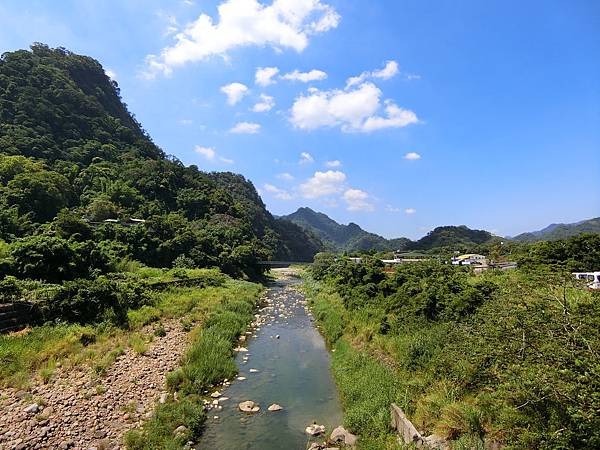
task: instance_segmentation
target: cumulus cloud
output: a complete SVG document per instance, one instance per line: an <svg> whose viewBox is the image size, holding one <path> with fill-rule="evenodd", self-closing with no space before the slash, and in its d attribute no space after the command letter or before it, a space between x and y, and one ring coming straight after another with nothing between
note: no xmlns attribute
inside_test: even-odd
<svg viewBox="0 0 600 450"><path fill-rule="evenodd" d="M326 161L325 165L328 167L333 168L340 167L341 165L341 161L337 160L329 160L331 161Z"/></svg>
<svg viewBox="0 0 600 450"><path fill-rule="evenodd" d="M258 133L261 127L259 123L245 122L238 122L234 127L230 129L230 133L239 134L254 134Z"/></svg>
<svg viewBox="0 0 600 450"><path fill-rule="evenodd" d="M275 105L274 98L265 94L260 94L261 101L257 103L253 106L252 111L257 112L266 112L272 109Z"/></svg>
<svg viewBox="0 0 600 450"><path fill-rule="evenodd" d="M374 211L374 205L369 202L369 195L367 192L357 189L348 189L343 193L342 197L345 202L347 206L347 210L352 211Z"/></svg>
<svg viewBox="0 0 600 450"><path fill-rule="evenodd" d="M385 101L384 116L376 115L382 106L380 99L383 92L371 82L365 82L360 85L351 89L342 90L336 89L327 91L313 90L296 98L292 106L290 120L293 125L299 129L310 130L319 128L340 126L343 132L368 132L384 128L403 127L418 122L418 118L414 112L400 108L390 100Z"/></svg>
<svg viewBox="0 0 600 450"><path fill-rule="evenodd" d="M277 175L276 176L278 179L286 181L292 181L294 180L294 176L293 176L289 173L285 172Z"/></svg>
<svg viewBox="0 0 600 450"><path fill-rule="evenodd" d="M235 82L230 84L222 86L220 89L227 97L227 103L230 105L234 105L240 101L248 92L248 87L241 83Z"/></svg>
<svg viewBox="0 0 600 450"><path fill-rule="evenodd" d="M256 69L255 78L255 83L261 86L265 87L276 82L272 79L279 73L279 69L276 67L260 67Z"/></svg>
<svg viewBox="0 0 600 450"><path fill-rule="evenodd" d="M314 159L310 153L306 152L302 152L300 155L299 165L300 164L309 164L314 162Z"/></svg>
<svg viewBox="0 0 600 450"><path fill-rule="evenodd" d="M218 5L218 19L214 20L208 14L202 14L194 21L186 25L182 32L176 33L174 44L163 49L159 55L147 55L146 60L146 70L143 75L150 79L161 73L167 76L171 75L174 68L190 63L200 61L215 55L226 57L228 51L239 47L256 46L270 46L276 49L290 48L300 53L307 47L310 37L337 27L340 17L333 7L318 0L275 0L268 6L256 0L226 0Z"/></svg>
<svg viewBox="0 0 600 450"><path fill-rule="evenodd" d="M111 80L115 80L117 79L117 75L115 71L110 69L105 69L105 73Z"/></svg>
<svg viewBox="0 0 600 450"><path fill-rule="evenodd" d="M405 154L404 159L409 160L417 160L421 159L421 155L419 153L413 152L409 152Z"/></svg>
<svg viewBox="0 0 600 450"><path fill-rule="evenodd" d="M414 214L416 213L416 209L414 208L407 208L404 210L405 214L410 215Z"/></svg>
<svg viewBox="0 0 600 450"><path fill-rule="evenodd" d="M287 191L284 189L279 188L271 184L266 183L263 187L265 191L274 194L275 199L284 200L290 200L293 198L291 194Z"/></svg>
<svg viewBox="0 0 600 450"><path fill-rule="evenodd" d="M210 147L205 147L197 145L194 149L194 151L204 157L208 161L212 162L219 161L226 164L232 164L235 162L232 160L218 155L214 148Z"/></svg>
<svg viewBox="0 0 600 450"><path fill-rule="evenodd" d="M346 87L348 88L362 83L368 79L374 78L386 80L393 77L399 73L399 67L396 61L391 60L386 62L386 65L382 69L374 71L368 71L364 72L357 76L351 77L347 81Z"/></svg>
<svg viewBox="0 0 600 450"><path fill-rule="evenodd" d="M318 70L314 69L307 72L302 72L295 70L292 72L282 75L281 78L287 80L294 81L298 81L306 83L311 81L315 81L322 80L327 78L327 74L325 72Z"/></svg>
<svg viewBox="0 0 600 450"><path fill-rule="evenodd" d="M322 172L318 171L314 173L314 175L305 182L300 185L300 191L303 197L307 199L312 199L339 193L343 190L346 179L346 175L342 172L329 170L330 171Z"/></svg>

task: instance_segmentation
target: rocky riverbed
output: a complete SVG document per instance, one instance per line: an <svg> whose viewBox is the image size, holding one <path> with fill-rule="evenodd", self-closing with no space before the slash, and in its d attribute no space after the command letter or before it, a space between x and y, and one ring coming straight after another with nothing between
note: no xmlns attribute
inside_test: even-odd
<svg viewBox="0 0 600 450"><path fill-rule="evenodd" d="M33 381L25 391L10 388L0 390L0 450L23 449L120 449L123 434L128 430L138 426L150 415L156 402L164 393L165 377L168 372L176 368L187 345L187 334L182 328L179 320L162 321L167 335L154 338L143 355L127 349L107 371L105 376L96 376L87 366L69 370L58 369L48 384L44 384L40 381ZM148 327L144 331L151 334L153 327Z"/></svg>

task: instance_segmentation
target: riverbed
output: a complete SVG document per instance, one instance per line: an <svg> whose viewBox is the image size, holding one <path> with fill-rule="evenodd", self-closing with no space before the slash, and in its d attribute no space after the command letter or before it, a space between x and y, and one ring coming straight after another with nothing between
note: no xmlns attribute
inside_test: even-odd
<svg viewBox="0 0 600 450"><path fill-rule="evenodd" d="M210 409L205 431L197 449L226 450L257 450L306 449L310 442L319 439L311 438L305 433L305 428L314 422L325 426L328 432L342 423L342 411L337 392L330 371L330 358L324 340L315 327L302 294L292 287L300 282L292 277L283 275L269 287L257 318L258 325L242 344L243 348L237 353L236 360L242 380L234 380L230 386L219 391L228 399L220 402L221 409ZM253 414L244 413L238 410L238 403L250 400L260 404L260 411ZM266 409L272 404L277 404L283 407L281 411L271 412Z"/></svg>

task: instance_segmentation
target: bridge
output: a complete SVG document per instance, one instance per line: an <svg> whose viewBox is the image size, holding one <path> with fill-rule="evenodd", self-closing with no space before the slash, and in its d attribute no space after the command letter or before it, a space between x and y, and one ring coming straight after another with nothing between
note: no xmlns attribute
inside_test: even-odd
<svg viewBox="0 0 600 450"><path fill-rule="evenodd" d="M258 264L261 265L268 266L272 268L286 268L290 266L291 265L299 264L303 265L307 265L312 264L312 262L302 261L259 261Z"/></svg>

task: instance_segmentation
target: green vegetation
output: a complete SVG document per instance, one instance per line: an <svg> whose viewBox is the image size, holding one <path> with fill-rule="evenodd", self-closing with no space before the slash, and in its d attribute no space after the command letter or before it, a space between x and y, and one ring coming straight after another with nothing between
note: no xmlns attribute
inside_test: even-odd
<svg viewBox="0 0 600 450"><path fill-rule="evenodd" d="M366 258L362 265L343 258L318 257L306 284L307 294L324 335L333 347L333 371L346 412L344 425L361 436L361 448L397 448L388 428L390 402L396 402L424 435L435 433L451 441L454 448L483 448L484 443L498 442L513 449L596 448L600 445L600 405L597 394L600 375L599 355L600 297L577 283L565 269L576 264L597 268L600 264L600 241L596 235L587 235L562 242L537 244L530 247L528 264L522 269L510 271L489 271L476 276L466 269L431 261L398 267L392 274L385 274L378 260Z"/></svg>
<svg viewBox="0 0 600 450"><path fill-rule="evenodd" d="M206 417L203 407L203 396L210 388L226 379L232 379L238 371L233 359L234 353L233 348L238 337L253 318L252 314L261 288L257 285L239 281L230 283L230 289L220 303L208 316L202 327L194 332L193 340L183 359L181 367L167 376L167 383L172 392L177 392L177 401L171 400L164 404L158 405L154 416L144 424L142 429L128 432L125 438L126 446L131 449L151 449L180 448L187 442L196 438L200 435ZM179 432L173 433L180 427L184 427Z"/></svg>
<svg viewBox="0 0 600 450"><path fill-rule="evenodd" d="M600 217L569 224L552 224L542 230L520 234L512 238L517 241L527 242L550 241L568 238L586 233L591 233L600 234Z"/></svg>

